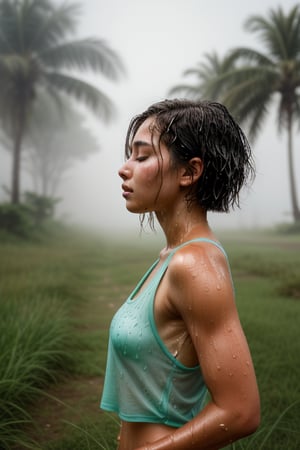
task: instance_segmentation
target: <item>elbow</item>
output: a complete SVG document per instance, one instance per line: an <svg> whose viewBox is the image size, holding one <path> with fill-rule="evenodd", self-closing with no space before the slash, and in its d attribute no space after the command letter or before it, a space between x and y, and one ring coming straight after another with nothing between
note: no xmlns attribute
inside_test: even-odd
<svg viewBox="0 0 300 450"><path fill-rule="evenodd" d="M259 402L260 401L256 402L252 405L240 412L238 420L239 426L239 431L240 437L244 437L254 433L258 428L260 424L260 406Z"/></svg>
<svg viewBox="0 0 300 450"><path fill-rule="evenodd" d="M260 424L260 411L255 412L257 413L251 415L251 416L247 417L247 419L244 423L243 432L244 430L243 435L246 436L252 434L257 430Z"/></svg>

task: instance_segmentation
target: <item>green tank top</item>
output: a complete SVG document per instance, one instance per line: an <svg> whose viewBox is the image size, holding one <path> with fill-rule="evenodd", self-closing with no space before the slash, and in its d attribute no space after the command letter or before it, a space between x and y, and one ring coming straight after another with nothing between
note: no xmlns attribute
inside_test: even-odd
<svg viewBox="0 0 300 450"><path fill-rule="evenodd" d="M226 256L224 250L217 242L204 238L198 238L184 243L173 250L146 287L138 294L143 284L158 263L157 259L140 281L127 300L116 313L111 322L105 380L100 407L108 411L116 412L122 420L130 422L142 422L161 423L175 427L180 427L198 414L205 404L207 389L202 376L200 366L188 367L184 365L172 355L160 337L154 320L154 305L155 293L173 255L179 248L192 242L209 242L220 248Z"/></svg>

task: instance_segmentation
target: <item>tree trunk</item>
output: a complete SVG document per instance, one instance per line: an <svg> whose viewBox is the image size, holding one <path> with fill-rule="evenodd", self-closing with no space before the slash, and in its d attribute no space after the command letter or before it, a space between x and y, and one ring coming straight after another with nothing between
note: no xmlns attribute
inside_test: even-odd
<svg viewBox="0 0 300 450"><path fill-rule="evenodd" d="M288 122L288 165L290 184L290 188L292 207L292 211L294 222L300 222L300 211L298 206L297 195L297 190L295 177L294 172L293 150L292 137L292 119L291 115L289 115Z"/></svg>
<svg viewBox="0 0 300 450"><path fill-rule="evenodd" d="M25 119L24 114L24 109L20 109L16 124L15 131L13 150L12 175L11 203L18 204L20 199L20 182L21 160L21 150Z"/></svg>

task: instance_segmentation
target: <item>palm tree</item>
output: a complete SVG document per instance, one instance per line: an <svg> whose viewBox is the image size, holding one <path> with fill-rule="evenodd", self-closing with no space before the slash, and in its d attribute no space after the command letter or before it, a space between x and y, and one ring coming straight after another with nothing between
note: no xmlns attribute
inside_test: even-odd
<svg viewBox="0 0 300 450"><path fill-rule="evenodd" d="M259 34L266 49L265 54L250 48L237 48L231 52L231 58L239 65L231 81L231 87L224 96L224 100L230 109L238 116L239 120L249 123L250 137L255 138L267 116L274 99L278 101L277 114L278 131L287 130L288 164L292 210L294 222L300 222L300 213L297 196L296 180L294 171L293 148L293 126L300 118L300 28L300 8L297 4L286 15L280 6L277 10L270 10L269 17L253 16L248 19L246 26L248 30Z"/></svg>
<svg viewBox="0 0 300 450"><path fill-rule="evenodd" d="M59 101L61 93L69 95L84 103L105 120L111 118L114 111L113 105L109 98L100 90L77 76L75 71L90 69L94 72L98 72L115 82L124 71L122 63L119 57L102 39L90 38L71 40L66 38L74 32L78 11L77 5L65 3L55 7L49 0L0 0L0 116L3 128L10 134L13 140L13 162L11 196L11 200L14 204L19 202L21 152L23 139L30 119L33 104L42 91L46 91Z"/></svg>
<svg viewBox="0 0 300 450"><path fill-rule="evenodd" d="M273 104L277 101L277 113L278 131L287 130L288 168L289 166L290 187L292 210L294 222L300 222L300 212L297 197L296 181L294 172L293 151L293 127L300 120L300 6L296 5L286 15L281 7L270 10L267 18L257 15L251 16L246 22L245 26L248 31L258 33L265 48L265 53L249 48L236 48L229 52L225 58L227 67L217 67L213 73L210 66L203 77L200 72L201 82L197 92L207 94L218 94L214 97L224 103L240 122L248 126L250 139L255 140Z"/></svg>

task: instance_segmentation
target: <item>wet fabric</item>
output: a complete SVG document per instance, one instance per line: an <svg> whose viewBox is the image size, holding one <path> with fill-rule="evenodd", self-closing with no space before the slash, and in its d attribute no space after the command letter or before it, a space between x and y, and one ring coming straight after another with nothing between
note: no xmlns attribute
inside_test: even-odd
<svg viewBox="0 0 300 450"><path fill-rule="evenodd" d="M200 366L186 367L172 355L160 337L154 320L154 301L157 288L164 274L173 255L179 248L192 242L209 242L217 246L225 253L222 247L217 242L204 238L199 238L184 243L173 250L146 287L141 290L145 281L160 261L156 260L140 281L126 301L116 313L111 323L105 380L101 402L101 409L116 412L122 420L130 422L142 422L161 423L175 427L179 427L193 418L204 407L207 389L202 376Z"/></svg>

